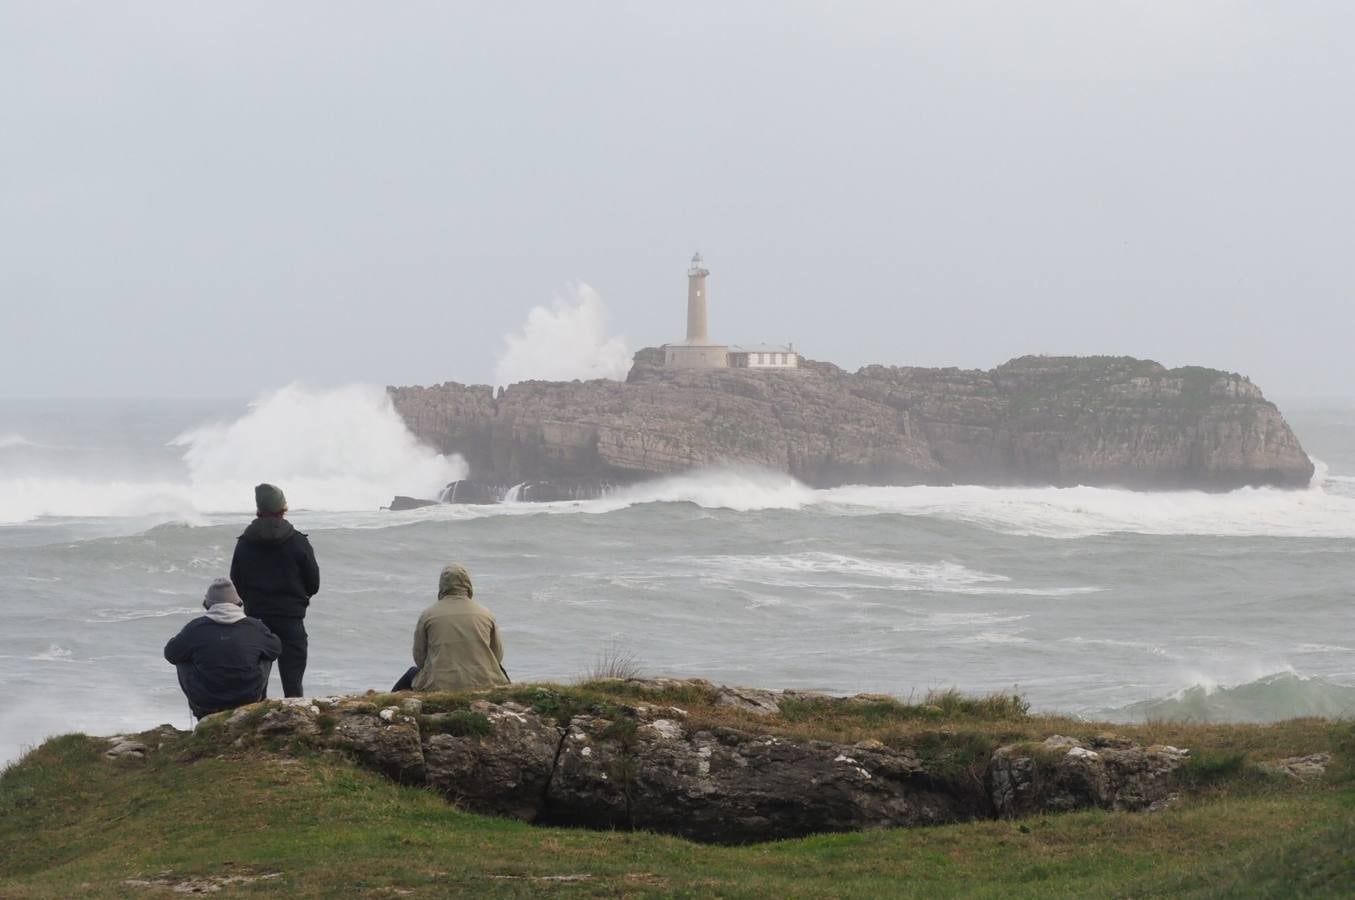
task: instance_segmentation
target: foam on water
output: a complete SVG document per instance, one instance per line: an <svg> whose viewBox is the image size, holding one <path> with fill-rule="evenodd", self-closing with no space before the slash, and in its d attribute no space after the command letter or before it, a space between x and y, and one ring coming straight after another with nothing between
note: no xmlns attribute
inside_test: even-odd
<svg viewBox="0 0 1355 900"><path fill-rule="evenodd" d="M1226 493L1182 491L1152 493L1092 487L1048 488L998 488L975 486L847 487L818 492L818 503L851 511L931 517L960 522L1007 534L1055 538L1077 538L1116 533L1163 535L1269 536L1355 538L1355 497L1329 490L1326 479L1304 490L1245 488Z"/></svg>
<svg viewBox="0 0 1355 900"><path fill-rule="evenodd" d="M30 474L6 469L0 476L0 523L22 523L38 517L126 517L151 524L174 519L205 525L207 512L249 512L254 484L264 479L284 485L294 508L337 511L376 509L396 494L430 495L449 481L466 476L466 466L459 457L441 455L416 441L382 389L364 384L320 391L293 385L259 398L235 421L203 425L171 437L170 444L182 450L181 471L146 480L103 478L85 469L68 475Z"/></svg>
<svg viewBox="0 0 1355 900"><path fill-rule="evenodd" d="M815 551L789 555L731 556L692 558L686 561L703 570L724 573L726 577L745 579L778 586L800 588L862 587L904 591L979 595L1002 594L1037 596L1062 596L1099 591L1097 586L1038 588L1012 586L1007 576L974 570L953 562L920 562L871 560L842 554Z"/></svg>
<svg viewBox="0 0 1355 900"><path fill-rule="evenodd" d="M1308 489L1244 488L1225 493L1193 491L1143 492L1096 487L1030 488L970 486L851 486L815 491L786 474L751 468L700 470L620 489L599 500L489 506L441 506L383 517L362 516L352 527L377 527L433 519L462 519L531 514L606 514L646 504L686 503L706 509L740 512L803 510L823 515L850 516L885 514L952 521L1008 535L1069 539L1115 534L1355 538L1355 481L1320 473Z"/></svg>

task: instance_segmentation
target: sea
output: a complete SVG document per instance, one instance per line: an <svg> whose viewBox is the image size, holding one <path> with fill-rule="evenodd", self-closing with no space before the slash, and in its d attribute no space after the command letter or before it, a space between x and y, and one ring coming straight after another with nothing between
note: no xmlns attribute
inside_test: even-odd
<svg viewBox="0 0 1355 900"><path fill-rule="evenodd" d="M235 540L250 518L253 484L266 480L285 488L295 525L310 535L322 570L322 588L309 609L308 694L329 695L388 689L410 663L412 628L447 562L463 562L503 631L507 670L516 681L576 680L610 661L623 660L647 674L703 677L719 683L920 698L933 689L1021 693L1035 710L1114 720L1270 721L1304 715L1355 716L1355 404L1295 403L1281 407L1319 469L1309 489L1150 493L1100 488L848 487L815 491L784 475L755 469L702 470L628 488L594 501L382 510L395 494L429 496L468 471L461 458L440 455L413 439L379 387L308 388L293 384L252 400L0 400L0 763L51 735L75 731L103 734L192 722L162 645L199 612L207 583L227 573Z"/></svg>

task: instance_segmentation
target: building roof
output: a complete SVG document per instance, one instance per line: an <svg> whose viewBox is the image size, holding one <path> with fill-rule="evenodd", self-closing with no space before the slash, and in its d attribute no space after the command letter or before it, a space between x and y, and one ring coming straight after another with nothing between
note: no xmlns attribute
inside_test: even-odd
<svg viewBox="0 0 1355 900"><path fill-rule="evenodd" d="M740 353L751 352L779 352L798 353L789 345L779 345L760 343L759 344L739 345L729 345L730 352Z"/></svg>

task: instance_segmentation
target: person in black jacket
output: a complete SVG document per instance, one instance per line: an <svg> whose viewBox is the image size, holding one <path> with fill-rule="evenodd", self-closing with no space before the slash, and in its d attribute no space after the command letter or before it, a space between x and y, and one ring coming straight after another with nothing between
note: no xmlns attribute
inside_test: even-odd
<svg viewBox="0 0 1355 900"><path fill-rule="evenodd" d="M278 664L285 697L303 697L303 677L307 661L308 643L304 620L310 600L320 589L319 569L308 536L298 531L285 519L288 504L282 490L270 484L260 484L255 489L257 516L238 538L230 569L231 578L243 598L245 614L260 619L282 642L282 651Z"/></svg>
<svg viewBox="0 0 1355 900"><path fill-rule="evenodd" d="M177 666L179 681L194 716L199 717L258 701L263 698L273 659L278 659L282 643L263 623L244 614L240 597L230 579L218 578L210 585L203 602L206 614L190 622L165 645L164 659Z"/></svg>

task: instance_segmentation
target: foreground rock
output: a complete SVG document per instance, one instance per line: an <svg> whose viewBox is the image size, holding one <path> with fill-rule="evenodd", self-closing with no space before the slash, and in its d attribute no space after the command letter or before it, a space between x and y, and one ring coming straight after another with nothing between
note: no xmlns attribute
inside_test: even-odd
<svg viewBox="0 0 1355 900"><path fill-rule="evenodd" d="M1287 758L1268 763L1262 763L1260 767L1263 771L1285 776L1300 781L1307 781L1323 777L1332 761L1332 753L1322 752L1304 756Z"/></svg>
<svg viewBox="0 0 1355 900"><path fill-rule="evenodd" d="M1093 807L1115 810L1142 811L1165 806L1174 799L1175 776L1189 757L1189 751L1169 746L1142 747L1108 735L1087 743L1057 734L1036 745L1016 745L999 748L992 757L984 779L996 815L1007 818Z"/></svg>
<svg viewBox="0 0 1355 900"><path fill-rule="evenodd" d="M1005 746L992 755L981 791L972 776L933 773L913 749L868 740L850 744L788 738L763 732L757 723L778 714L774 707L787 700L851 704L864 700L718 687L702 681L636 682L637 689L676 696L697 691L711 708L731 708L746 713L746 726L701 725L679 706L639 702L635 705L606 701L579 710L544 688L534 707L511 701L472 700L457 708L427 713L418 697L383 706L362 698L267 702L202 720L199 731L239 747L295 745L341 753L402 783L426 785L466 809L540 823L607 829L646 829L712 842L741 843L817 833L932 824L1094 807L1145 811L1170 801L1186 751L1168 747L1143 748L1108 736L1088 744L1055 735L1041 744Z"/></svg>
<svg viewBox="0 0 1355 900"><path fill-rule="evenodd" d="M389 388L394 405L418 437L443 451L463 454L475 479L458 490L455 502L496 502L518 487L517 500L584 498L602 487L703 467L744 464L785 472L814 487L860 484L979 483L1225 489L1247 485L1306 486L1314 467L1280 413L1249 380L1239 375L1194 367L1169 370L1156 363L1124 357L1021 357L991 371L870 366L852 374L824 362L789 371L665 369L645 361L653 357L641 350L627 382L524 382L502 390L449 383L434 387Z"/></svg>

